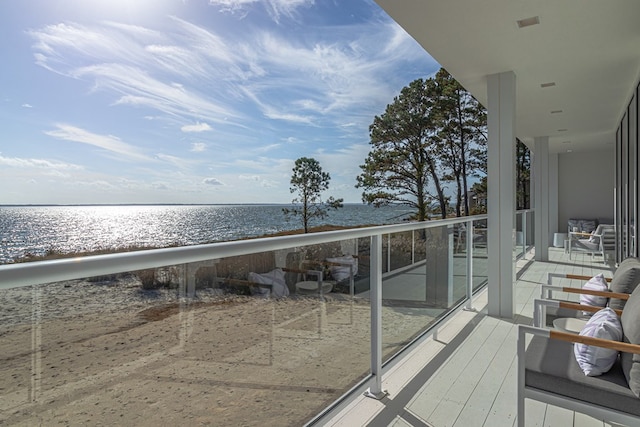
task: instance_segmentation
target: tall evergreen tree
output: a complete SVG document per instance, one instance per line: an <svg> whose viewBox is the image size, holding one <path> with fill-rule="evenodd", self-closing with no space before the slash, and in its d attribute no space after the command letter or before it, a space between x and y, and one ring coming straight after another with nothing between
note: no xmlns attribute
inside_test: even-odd
<svg viewBox="0 0 640 427"><path fill-rule="evenodd" d="M436 126L438 130L438 143L441 154L440 160L447 173L443 179L455 181L456 186L456 202L455 206L456 216L469 215L468 177L474 174L479 170L486 169L486 111L471 94L467 91L445 70L441 68L436 74L435 79L437 90L437 103Z"/></svg>
<svg viewBox="0 0 640 427"><path fill-rule="evenodd" d="M433 114L436 97L436 86L433 79L417 79L406 86L380 116L376 116L370 128L370 140L371 150L365 160L365 164L360 166L362 172L357 178L356 188L364 188L362 196L364 202L378 206L393 203L405 204L416 208L418 221L423 221L427 218L432 200L436 200L440 207L441 216L445 219L447 211L447 201L441 181L436 140L437 134L434 124ZM427 186L430 182L435 190L435 195L430 194Z"/></svg>
<svg viewBox="0 0 640 427"><path fill-rule="evenodd" d="M314 218L323 218L327 216L328 210L342 208L343 198L337 199L330 197L325 201L322 200L321 193L329 188L330 174L323 171L318 161L312 158L303 157L296 160L292 172L290 192L297 193L297 197L291 201L296 206L292 208L283 208L283 212L287 218L295 216L300 216L303 222L304 232L308 233L309 221Z"/></svg>
<svg viewBox="0 0 640 427"><path fill-rule="evenodd" d="M387 203L398 202L416 207L418 220L424 220L433 201L438 204L441 217L446 218L449 198L445 196L443 183L449 181L456 182L456 215L469 214L468 178L486 170L486 111L446 70L440 69L434 78L416 80L401 90L401 94L386 108L384 115L375 117L370 129L370 142L372 149L361 168L363 172L359 175L356 187L364 189L363 201L379 206ZM429 188L434 189L434 194L430 193Z"/></svg>

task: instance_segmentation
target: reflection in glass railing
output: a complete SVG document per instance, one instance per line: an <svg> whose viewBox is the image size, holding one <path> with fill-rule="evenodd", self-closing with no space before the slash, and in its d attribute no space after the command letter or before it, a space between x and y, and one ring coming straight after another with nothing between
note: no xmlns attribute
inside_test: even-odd
<svg viewBox="0 0 640 427"><path fill-rule="evenodd" d="M330 292L324 297L294 294L286 298L264 298L273 288L271 284L221 280L214 270L224 271L227 258L212 265L192 269L197 280L190 296L181 275L186 269L181 266L164 267L90 280L77 280L2 290L0 374L2 390L0 423L23 424L55 420L70 424L180 425L187 419L215 421L218 425L300 424L337 398L369 372L370 320L368 301L351 299L348 294ZM264 260L265 254L245 257L246 264L254 267ZM236 265L243 265L237 258L230 261Z"/></svg>

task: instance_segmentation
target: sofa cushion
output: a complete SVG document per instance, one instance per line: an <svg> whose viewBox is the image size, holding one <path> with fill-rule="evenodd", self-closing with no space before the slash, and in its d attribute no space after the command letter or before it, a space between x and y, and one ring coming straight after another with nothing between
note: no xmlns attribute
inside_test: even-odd
<svg viewBox="0 0 640 427"><path fill-rule="evenodd" d="M601 273L591 278L591 279L583 285L582 289L598 291L609 291L608 285L602 273ZM580 296L580 303L583 304L598 307L605 307L607 304L608 298L604 297L582 294Z"/></svg>
<svg viewBox="0 0 640 427"><path fill-rule="evenodd" d="M640 260L637 258L628 258L621 262L613 277L609 287L612 292L631 294L640 282ZM614 298L612 298L609 303L609 307L620 310L624 308L626 301Z"/></svg>
<svg viewBox="0 0 640 427"><path fill-rule="evenodd" d="M584 374L588 376L597 376L609 371L618 358L618 351L602 347L595 346L576 343L574 346L574 353L577 361ZM593 315L585 325L579 335L618 341L622 341L622 328L618 317L614 310L608 308L604 308Z"/></svg>
<svg viewBox="0 0 640 427"><path fill-rule="evenodd" d="M631 295L623 311L621 318L621 322L623 330L623 341L634 344L640 344L640 287L637 287ZM636 354L622 352L621 355L622 368L631 390L638 397L640 397L640 355Z"/></svg>
<svg viewBox="0 0 640 427"><path fill-rule="evenodd" d="M591 220L583 219L585 220L580 220L580 231L584 233L592 233L597 227L597 221L595 220Z"/></svg>
<svg viewBox="0 0 640 427"><path fill-rule="evenodd" d="M585 376L574 357L572 343L538 336L534 336L526 349L525 376L525 382L526 386L562 396L570 396L576 399L594 405L599 405L640 416L640 405L637 398L630 390L618 360L608 372L598 376Z"/></svg>
<svg viewBox="0 0 640 427"><path fill-rule="evenodd" d="M568 231L570 232L577 231L575 230L580 231L580 220L578 219L569 219L568 222Z"/></svg>

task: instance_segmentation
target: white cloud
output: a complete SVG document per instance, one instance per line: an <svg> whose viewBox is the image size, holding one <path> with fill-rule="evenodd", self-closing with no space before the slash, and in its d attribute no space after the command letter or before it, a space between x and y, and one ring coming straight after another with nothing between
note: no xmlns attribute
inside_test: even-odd
<svg viewBox="0 0 640 427"><path fill-rule="evenodd" d="M311 116L305 116L297 114L280 111L280 110L261 101L257 95L251 92L249 88L244 87L239 89L251 100L260 107L265 117L276 120L281 120L296 123L312 125L313 124L313 120Z"/></svg>
<svg viewBox="0 0 640 427"><path fill-rule="evenodd" d="M281 16L285 16L289 18L295 18L297 9L313 5L314 0L209 0L209 3L219 7L221 11L236 13L240 12L243 17L248 13L248 7L257 4L262 4L273 20L279 23Z"/></svg>
<svg viewBox="0 0 640 427"><path fill-rule="evenodd" d="M270 179L264 178L258 175L240 175L237 179L244 181L249 181L256 182L260 187L267 188L274 188L278 186L278 182L274 180Z"/></svg>
<svg viewBox="0 0 640 427"><path fill-rule="evenodd" d="M57 130L46 131L45 134L58 139L82 143L98 147L110 152L115 153L133 159L147 161L152 160L139 152L137 148L122 141L118 137L110 135L103 135L95 134L77 127L65 124L56 124Z"/></svg>
<svg viewBox="0 0 640 427"><path fill-rule="evenodd" d="M26 108L33 108L33 106L27 103L25 103L21 105L23 106L21 107Z"/></svg>
<svg viewBox="0 0 640 427"><path fill-rule="evenodd" d="M196 124L192 125L186 125L181 127L182 131L187 133L192 132L198 132L211 131L212 129L208 124L203 122L204 123L197 122Z"/></svg>
<svg viewBox="0 0 640 427"><path fill-rule="evenodd" d="M246 180L255 181L257 182L261 180L260 176L258 175L240 175L238 178L241 180Z"/></svg>
<svg viewBox="0 0 640 427"><path fill-rule="evenodd" d="M240 116L232 109L214 102L198 93L155 78L142 69L122 64L99 64L80 68L73 72L73 76L78 77L90 76L96 78L96 87L104 88L122 95L114 104L119 105L143 106L155 109L172 116L206 117L212 121L225 123L229 117L236 118Z"/></svg>
<svg viewBox="0 0 640 427"><path fill-rule="evenodd" d="M282 144L274 143L276 144L271 144L257 148L256 152L257 151L260 152L266 152L271 151L280 147L281 145Z"/></svg>
<svg viewBox="0 0 640 427"><path fill-rule="evenodd" d="M151 108L169 116L195 119L197 124L184 126L183 132L196 131L204 117L208 122L246 126L251 119L240 113L238 103L248 100L256 105L267 119L302 125L339 125L347 121L367 127L372 116L396 94L398 88L391 85L390 80L398 79L397 62L422 62L421 69L426 61L412 59L426 56L421 47L390 19L386 18L359 25L336 27L335 31L327 32L326 28L308 28L304 39L281 36L272 31L253 29L234 35L216 32L175 17L169 17L174 22L166 32L136 26L109 22L93 27L72 23L53 25L29 32L34 40L34 54L38 63L58 73L76 78L91 78L95 81L94 90L101 89L116 94L115 104ZM260 3L276 17L292 15L295 11L313 4L310 0L210 0L211 4L228 11L244 10ZM322 117L330 122L321 124Z"/></svg>
<svg viewBox="0 0 640 427"><path fill-rule="evenodd" d="M169 190L169 186L166 183L162 182L155 182L153 183L152 184L152 188L156 189L157 190L163 190L161 191Z"/></svg>
<svg viewBox="0 0 640 427"><path fill-rule="evenodd" d="M190 170L194 164L194 162L190 160L184 159L176 156L160 153L155 156L162 161L169 163L181 169Z"/></svg>
<svg viewBox="0 0 640 427"><path fill-rule="evenodd" d="M202 152L206 151L207 147L208 146L204 143L200 142L196 142L191 144L191 147L190 151L193 152Z"/></svg>
<svg viewBox="0 0 640 427"><path fill-rule="evenodd" d="M224 185L222 182L215 178L211 178L213 177L209 178L206 178L202 181L204 184L217 186L220 185L220 186Z"/></svg>
<svg viewBox="0 0 640 427"><path fill-rule="evenodd" d="M43 159L28 159L15 157L11 158L0 155L0 165L19 168L42 168L54 170L65 171L80 170L84 169L83 167L78 165Z"/></svg>

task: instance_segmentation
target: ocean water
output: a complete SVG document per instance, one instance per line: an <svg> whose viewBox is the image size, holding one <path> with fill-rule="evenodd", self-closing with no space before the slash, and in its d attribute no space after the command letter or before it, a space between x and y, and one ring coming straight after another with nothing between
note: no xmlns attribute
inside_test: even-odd
<svg viewBox="0 0 640 427"><path fill-rule="evenodd" d="M128 206L0 206L0 263L6 263L29 254L41 255L50 250L65 252L81 252L105 249L119 249L131 246L150 247L159 247L171 245L189 245L231 240L302 228L302 221L298 218L287 221L282 212L283 205L228 205ZM313 221L310 226L325 224L348 226L401 223L411 212L407 207L391 207L375 208L367 205L347 204L341 209L330 212L326 219Z"/></svg>

